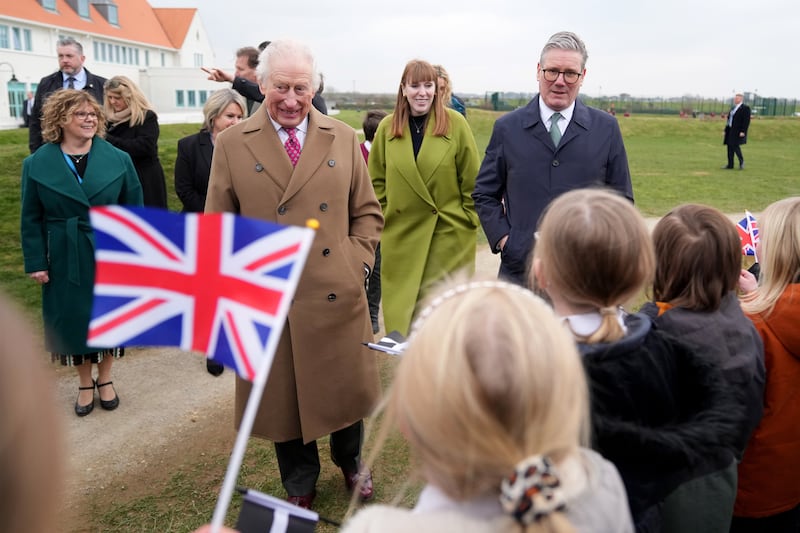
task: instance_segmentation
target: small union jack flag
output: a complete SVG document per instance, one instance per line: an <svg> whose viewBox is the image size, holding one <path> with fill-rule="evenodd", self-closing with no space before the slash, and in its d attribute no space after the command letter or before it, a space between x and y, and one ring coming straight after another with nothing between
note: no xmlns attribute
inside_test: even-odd
<svg viewBox="0 0 800 533"><path fill-rule="evenodd" d="M736 225L742 244L742 254L757 257L756 248L759 238L759 232L757 222L754 216L749 211L745 211L746 216L741 220Z"/></svg>
<svg viewBox="0 0 800 533"><path fill-rule="evenodd" d="M312 229L284 226L229 214L180 214L152 208L105 206L91 209L90 215L96 242L96 270L93 307L88 336L88 345L102 347L125 345L142 346L177 346L185 350L200 351L237 372L241 377L252 381L262 363L272 360L314 233Z"/></svg>

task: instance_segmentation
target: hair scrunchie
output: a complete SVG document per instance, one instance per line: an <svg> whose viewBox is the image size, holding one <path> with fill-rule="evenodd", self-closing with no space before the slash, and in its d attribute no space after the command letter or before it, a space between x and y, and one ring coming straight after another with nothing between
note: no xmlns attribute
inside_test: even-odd
<svg viewBox="0 0 800 533"><path fill-rule="evenodd" d="M501 485L500 501L504 510L515 518L520 524L527 525L533 523L553 512L562 510L566 507L565 497L554 465L548 457L541 455L533 455L517 463L513 473L502 480Z"/></svg>

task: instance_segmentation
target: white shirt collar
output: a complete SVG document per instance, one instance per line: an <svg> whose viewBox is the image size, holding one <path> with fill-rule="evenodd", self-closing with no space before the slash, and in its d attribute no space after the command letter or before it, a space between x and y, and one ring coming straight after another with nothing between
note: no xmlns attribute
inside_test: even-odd
<svg viewBox="0 0 800 533"><path fill-rule="evenodd" d="M363 144L364 144L364 146L368 153L371 149L371 141L365 140Z"/></svg>
<svg viewBox="0 0 800 533"><path fill-rule="evenodd" d="M309 121L307 114L304 119L295 129L296 136L300 144L301 148L304 146L305 138L307 134ZM286 142L288 138L288 134L279 123L278 123L271 117L267 110L268 117L276 131L282 143Z"/></svg>
<svg viewBox="0 0 800 533"><path fill-rule="evenodd" d="M66 88L68 78L71 76L75 79L74 85L76 89L80 89L86 86L87 81L87 77L85 69L81 68L79 72L73 75L66 74L62 70L62 83Z"/></svg>
<svg viewBox="0 0 800 533"><path fill-rule="evenodd" d="M540 94L539 99L540 118L545 124L549 126L551 117L556 111L548 107ZM560 130L565 131L566 125L568 125L573 115L575 106L574 100L569 107L563 110L559 111L562 117L559 121L559 124L563 124Z"/></svg>

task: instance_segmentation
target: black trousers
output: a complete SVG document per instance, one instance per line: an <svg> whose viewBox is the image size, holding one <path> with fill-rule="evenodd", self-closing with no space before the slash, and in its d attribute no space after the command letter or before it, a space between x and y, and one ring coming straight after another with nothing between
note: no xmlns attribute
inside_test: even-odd
<svg viewBox="0 0 800 533"><path fill-rule="evenodd" d="M320 473L320 462L316 440L304 445L302 438L284 442L274 442L282 483L289 496L300 496L307 495L313 492ZM348 472L358 471L360 464L360 454L363 437L363 420L330 434L330 447L331 457L335 465Z"/></svg>
<svg viewBox="0 0 800 533"><path fill-rule="evenodd" d="M755 518L733 517L730 533L796 533L800 532L800 504L793 509L771 516L760 518Z"/></svg>
<svg viewBox="0 0 800 533"><path fill-rule="evenodd" d="M380 242L376 248L375 259L375 263L369 278L367 296L373 331L373 333L377 333L380 329L379 322L379 309L381 298L381 282L380 275L381 263Z"/></svg>
<svg viewBox="0 0 800 533"><path fill-rule="evenodd" d="M735 154L741 166L743 162L743 157L741 149L741 145L738 143L727 143L727 155L728 161L727 163L729 167L734 167L734 154Z"/></svg>

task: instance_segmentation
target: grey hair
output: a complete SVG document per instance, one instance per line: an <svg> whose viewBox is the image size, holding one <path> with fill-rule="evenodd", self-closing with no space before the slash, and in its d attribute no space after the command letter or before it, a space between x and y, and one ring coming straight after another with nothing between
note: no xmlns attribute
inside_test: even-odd
<svg viewBox="0 0 800 533"><path fill-rule="evenodd" d="M261 85L265 85L271 74L272 61L279 58L287 58L307 61L311 66L312 86L312 90L315 94L320 87L321 79L314 56L310 48L306 45L297 41L288 39L272 41L261 53L259 57L259 62L256 72L258 81Z"/></svg>
<svg viewBox="0 0 800 533"><path fill-rule="evenodd" d="M577 35L571 32L562 31L552 35L544 46L540 56L540 64L544 64L544 57L547 52L553 49L566 50L579 52L582 57L581 71L584 69L588 58L588 52L584 43Z"/></svg>
<svg viewBox="0 0 800 533"><path fill-rule="evenodd" d="M236 91L230 88L224 88L213 92L208 98L203 108L204 120L202 129L211 132L213 129L213 120L221 113L232 103L236 103L241 108L243 117L247 118L247 105L244 97Z"/></svg>
<svg viewBox="0 0 800 533"><path fill-rule="evenodd" d="M74 46L78 51L80 55L84 55L83 47L78 41L71 37L62 37L57 40L56 46L57 48L67 46Z"/></svg>

